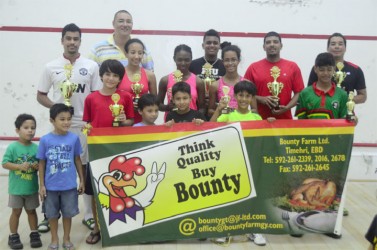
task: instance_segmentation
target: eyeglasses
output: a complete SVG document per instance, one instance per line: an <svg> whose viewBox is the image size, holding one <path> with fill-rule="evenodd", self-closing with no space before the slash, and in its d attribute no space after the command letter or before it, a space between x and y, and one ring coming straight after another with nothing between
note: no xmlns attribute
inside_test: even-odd
<svg viewBox="0 0 377 250"><path fill-rule="evenodd" d="M238 62L238 59L234 58L230 58L232 59L224 59L223 62L225 64L234 63Z"/></svg>

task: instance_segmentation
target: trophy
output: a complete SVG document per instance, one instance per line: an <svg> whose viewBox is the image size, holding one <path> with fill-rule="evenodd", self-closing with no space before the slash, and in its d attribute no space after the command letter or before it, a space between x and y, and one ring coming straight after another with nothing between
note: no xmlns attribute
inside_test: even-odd
<svg viewBox="0 0 377 250"><path fill-rule="evenodd" d="M344 64L343 62L339 62L336 64L336 68L338 69L334 74L334 79L337 85L337 87L342 88L342 83L346 77L347 76L346 72L343 72L342 69L344 68Z"/></svg>
<svg viewBox="0 0 377 250"><path fill-rule="evenodd" d="M183 73L179 70L175 70L173 73L173 77L174 83L181 82L183 78ZM170 102L173 106L174 105L172 99L172 87L170 87L167 91L169 96ZM175 107L176 108L172 108L172 111L176 111L179 109Z"/></svg>
<svg viewBox="0 0 377 250"><path fill-rule="evenodd" d="M86 136L89 134L91 129L92 129L92 125L90 123L86 123L82 130L82 133Z"/></svg>
<svg viewBox="0 0 377 250"><path fill-rule="evenodd" d="M212 65L208 63L206 63L203 65L204 75L205 91L206 96L210 95L209 94L209 88L212 83L214 80L211 73L212 69Z"/></svg>
<svg viewBox="0 0 377 250"><path fill-rule="evenodd" d="M71 103L70 104L70 99L76 90L78 86L77 84L71 82L70 79L72 75L73 65L71 64L66 64L64 67L66 79L61 83L60 84L60 88L59 86L62 95L64 99L64 104L69 107L70 111L73 116L74 113L74 109Z"/></svg>
<svg viewBox="0 0 377 250"><path fill-rule="evenodd" d="M144 85L139 83L140 79L141 79L141 75L139 74L134 74L133 77L133 84L131 84L131 88L135 95L134 99L135 100L133 101L137 103L140 97L140 93L142 92Z"/></svg>
<svg viewBox="0 0 377 250"><path fill-rule="evenodd" d="M124 107L123 105L118 104L118 103L120 99L120 95L116 93L114 93L111 97L111 98L114 103L109 106L109 108L111 111L114 118L112 125L114 127L120 127L121 123L119 120L119 116L122 111L123 111Z"/></svg>
<svg viewBox="0 0 377 250"><path fill-rule="evenodd" d="M279 101L279 97L278 97L282 90L284 86L284 84L280 82L277 82L277 79L280 75L280 70L277 66L273 66L270 71L272 76L274 80L272 83L270 81L267 85L268 88L272 96L276 97L277 98L277 102L274 108L276 110L280 109L279 108L280 103Z"/></svg>
<svg viewBox="0 0 377 250"><path fill-rule="evenodd" d="M230 97L228 94L229 94L230 88L228 86L224 86L222 87L222 91L224 94L224 100L225 100L227 104L225 108L221 110L221 113L224 114L228 114L233 110L229 107Z"/></svg>
<svg viewBox="0 0 377 250"><path fill-rule="evenodd" d="M348 96L348 100L346 104L347 110L346 120L351 121L357 120L354 114L354 111L355 103L353 99L354 97L354 91L350 91Z"/></svg>

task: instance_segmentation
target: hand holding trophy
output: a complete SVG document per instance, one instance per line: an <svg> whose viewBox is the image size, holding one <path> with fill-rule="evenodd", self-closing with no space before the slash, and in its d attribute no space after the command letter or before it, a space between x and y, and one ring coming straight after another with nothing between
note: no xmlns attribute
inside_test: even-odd
<svg viewBox="0 0 377 250"><path fill-rule="evenodd" d="M343 72L342 69L344 68L344 64L343 62L339 62L336 64L336 68L338 69L334 74L334 79L337 85L337 87L342 88L342 83L346 77L347 76L346 72Z"/></svg>
<svg viewBox="0 0 377 250"><path fill-rule="evenodd" d="M131 84L131 88L135 95L134 99L133 101L137 103L140 98L140 93L142 92L144 85L139 83L140 79L141 79L141 75L139 74L134 74L133 77L133 84Z"/></svg>
<svg viewBox="0 0 377 250"><path fill-rule="evenodd" d="M111 111L114 118L112 125L114 127L120 127L121 125L121 121L119 120L119 116L124 109L124 106L119 104L118 103L120 99L120 98L119 94L115 93L111 96L111 98L114 103L109 106L109 108Z"/></svg>
<svg viewBox="0 0 377 250"><path fill-rule="evenodd" d="M64 67L66 79L61 83L60 84L60 88L59 86L62 95L64 99L64 104L70 108L70 111L73 116L74 113L74 109L70 101L70 99L76 90L78 86L77 84L71 82L70 79L72 75L73 65L71 64L66 64Z"/></svg>
<svg viewBox="0 0 377 250"><path fill-rule="evenodd" d="M223 86L222 89L222 91L224 95L222 99L226 102L226 107L223 109L222 109L221 113L224 114L229 114L232 110L229 106L230 98L229 94L230 88L227 86Z"/></svg>
<svg viewBox="0 0 377 250"><path fill-rule="evenodd" d="M282 90L284 86L284 84L280 82L277 81L277 79L280 75L280 70L277 66L273 66L270 71L273 78L273 82L271 83L270 81L267 85L267 86L272 96L276 98L277 101L274 108L272 109L278 110L279 108L280 103L279 101L279 97L278 97Z"/></svg>
<svg viewBox="0 0 377 250"><path fill-rule="evenodd" d="M354 91L350 91L348 97L348 102L346 103L347 109L347 111L346 120L351 121L356 121L356 117L354 113L354 111L355 103L353 99L354 99Z"/></svg>

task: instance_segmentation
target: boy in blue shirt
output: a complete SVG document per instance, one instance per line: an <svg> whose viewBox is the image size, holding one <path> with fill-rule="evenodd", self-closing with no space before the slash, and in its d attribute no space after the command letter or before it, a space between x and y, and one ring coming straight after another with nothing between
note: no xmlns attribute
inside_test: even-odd
<svg viewBox="0 0 377 250"><path fill-rule="evenodd" d="M21 114L15 120L16 131L19 136L19 139L8 146L2 160L2 167L9 170L9 180L8 185L9 199L8 206L12 208L12 212L9 221L10 232L8 243L11 249L22 249L23 245L20 240L18 232L19 219L22 212L22 208L25 208L28 218L29 225L31 230L30 239L30 244L32 248L42 247L42 243L37 229L37 216L36 209L39 205L38 192L38 174L37 176L38 166L36 155L38 146L32 142L36 129L36 119L31 115L25 114Z"/></svg>
<svg viewBox="0 0 377 250"><path fill-rule="evenodd" d="M63 227L64 231L63 246L64 249L75 249L70 240L70 235L72 219L75 215L79 214L78 203L78 194L84 193L84 181L82 165L80 157L82 150L79 138L77 135L69 131L72 121L72 115L69 108L65 105L60 103L52 106L50 110L50 121L54 127L53 131L41 137L37 155L39 162L40 196L41 200L45 202L45 212L50 224L51 232L51 242L48 249L58 249L59 245L58 230L58 220L60 212L63 218ZM80 181L78 189L76 181L77 176L76 172L78 173Z"/></svg>

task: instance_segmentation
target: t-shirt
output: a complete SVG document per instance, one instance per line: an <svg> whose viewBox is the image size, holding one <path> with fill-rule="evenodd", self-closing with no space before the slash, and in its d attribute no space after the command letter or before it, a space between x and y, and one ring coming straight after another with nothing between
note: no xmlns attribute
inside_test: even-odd
<svg viewBox="0 0 377 250"><path fill-rule="evenodd" d="M296 63L284 59L280 59L279 61L274 63L270 62L266 58L259 61L251 64L248 68L246 72L244 77L252 82L256 85L257 89L257 96L272 96L267 86L267 85L274 80L272 76L270 71L273 66L277 66L280 70L280 75L277 79L277 82L280 82L284 84L282 91L278 96L280 100L280 105L287 105L291 101L292 97L292 93L299 93L303 88L304 90L304 85L300 69L299 68ZM258 103L258 112L264 120L270 117L274 117L277 119L292 119L292 114L290 110L280 115L276 115L272 113L271 109L266 105Z"/></svg>
<svg viewBox="0 0 377 250"><path fill-rule="evenodd" d="M29 195L37 193L39 189L38 182L38 176L37 171L32 168L29 168L26 173L19 170L13 170L9 171L8 184L8 193L12 195ZM29 144L31 145L24 145L17 141L10 144L9 145L6 150L3 157L2 164L8 163L21 164L25 162L34 163L38 161L36 157L38 145L34 143Z"/></svg>
<svg viewBox="0 0 377 250"><path fill-rule="evenodd" d="M202 79L205 79L205 70L203 67L206 62L203 56L192 61L189 68L189 71L198 76ZM214 80L215 81L219 80L220 77L225 75L226 71L222 60L220 59L215 60L217 61L211 62L208 61L208 63L212 64L211 74L210 74Z"/></svg>
<svg viewBox="0 0 377 250"><path fill-rule="evenodd" d="M73 68L72 75L70 79L71 82L78 84L78 87L70 99L70 102L74 109L74 114L72 118L72 128L80 128L85 124L82 120L85 98L93 91L101 89L103 85L99 76L99 72L98 65L93 61L80 56L73 64ZM46 64L40 81L38 87L38 91L44 93L48 93L52 86L53 90L53 94L52 101L55 103L63 103L64 101L60 88L60 84L67 79L65 73L64 66L71 62L63 56L62 56L57 59Z"/></svg>
<svg viewBox="0 0 377 250"><path fill-rule="evenodd" d="M41 137L38 149L37 158L46 161L45 172L45 186L47 190L54 191L63 191L77 188L76 178L77 178L75 161L75 157L80 156L82 150L78 135L68 131L66 135L60 135L52 133L49 133Z"/></svg>
<svg viewBox="0 0 377 250"><path fill-rule="evenodd" d="M110 106L114 105L114 101L111 99L111 95L104 95L99 92L101 91L96 91L91 94L86 98L85 103L84 111L83 120L90 123L93 127L97 128L102 127L112 127L112 122L113 124L114 118ZM115 93L119 94L120 98L118 102L119 105L123 105L125 115L127 120L128 119L134 118L134 111L132 99L131 95L128 92L117 89Z"/></svg>
<svg viewBox="0 0 377 250"><path fill-rule="evenodd" d="M377 214L372 221L368 230L365 236L366 239L373 245L373 249L376 250L377 250Z"/></svg>
<svg viewBox="0 0 377 250"><path fill-rule="evenodd" d="M175 123L192 122L194 118L195 119L201 119L204 121L206 121L205 115L200 112L199 111L190 109L190 111L186 113L182 114L177 113L177 111L170 111L167 116L166 118L166 122L172 120L174 120Z"/></svg>
<svg viewBox="0 0 377 250"><path fill-rule="evenodd" d="M135 127L148 126L142 122L140 122L135 124L132 126Z"/></svg>
<svg viewBox="0 0 377 250"><path fill-rule="evenodd" d="M249 121L258 120L262 120L261 116L258 114L254 113L250 111L248 113L244 114L240 113L236 110L234 110L234 111L228 114L224 114L220 115L217 119L217 122L234 122Z"/></svg>
<svg viewBox="0 0 377 250"><path fill-rule="evenodd" d="M300 119L332 119L345 118L347 111L346 102L347 104L348 98L347 93L342 89L338 88L333 82L331 88L327 93L317 88L316 82L312 85L307 87L300 93L296 110L296 116Z"/></svg>
<svg viewBox="0 0 377 250"><path fill-rule="evenodd" d="M95 45L90 51L89 58L95 61L99 66L106 60L110 59L114 59L120 61L125 68L128 64L128 59L120 48L115 44L114 39L113 33L108 38L108 39L100 42ZM144 68L153 71L154 63L151 54L145 46L144 53L141 65Z"/></svg>
<svg viewBox="0 0 377 250"><path fill-rule="evenodd" d="M230 85L224 82L223 78L222 76L219 80L218 84L217 97L218 102L224 95L223 91L223 87L225 86L229 87L229 91L228 95L230 98L228 105L231 108L237 108L238 106L237 101L234 96L234 85ZM244 80L244 78L240 76L239 78L239 82L240 81Z"/></svg>
<svg viewBox="0 0 377 250"><path fill-rule="evenodd" d="M366 87L364 75L362 69L358 66L352 63L345 61L344 62L344 68L341 70L346 73L346 76L341 84L343 87L347 92L351 91L356 90L366 89ZM308 86L312 85L312 84L318 80L317 74L314 72L314 68L312 68L309 78L308 82ZM334 78L332 82L335 82Z"/></svg>

